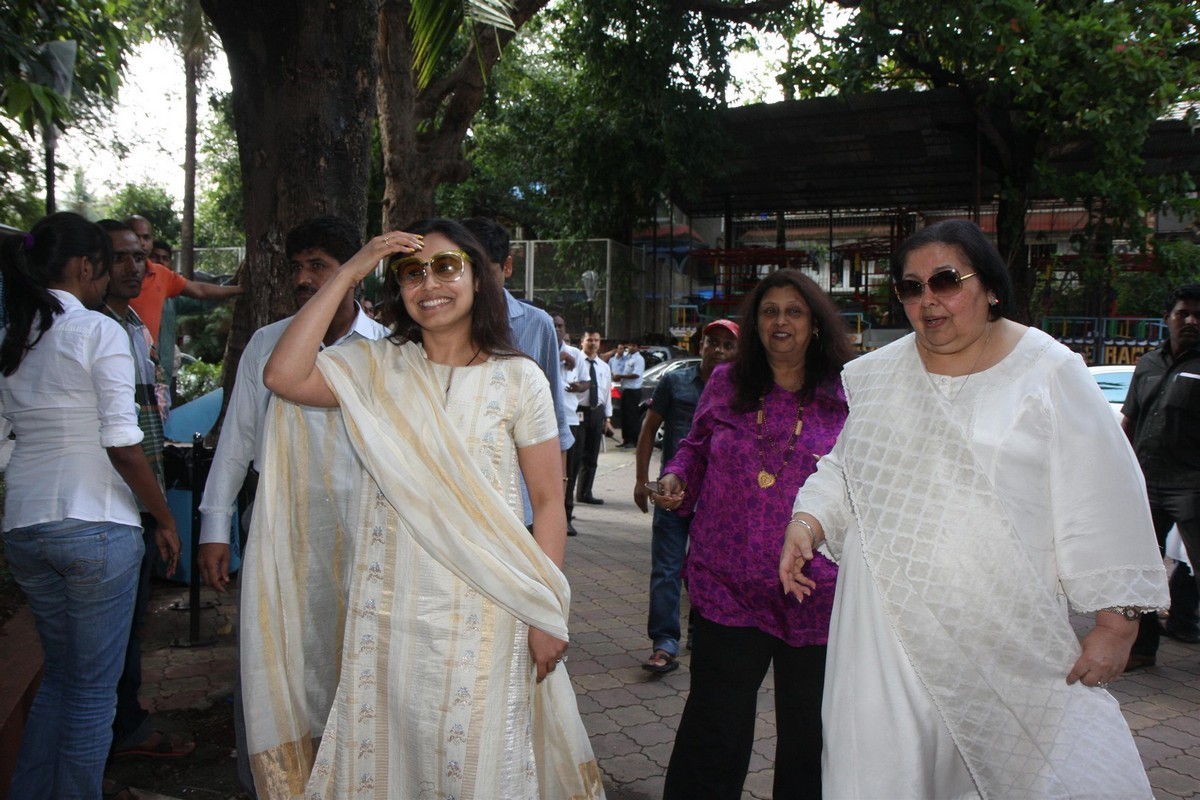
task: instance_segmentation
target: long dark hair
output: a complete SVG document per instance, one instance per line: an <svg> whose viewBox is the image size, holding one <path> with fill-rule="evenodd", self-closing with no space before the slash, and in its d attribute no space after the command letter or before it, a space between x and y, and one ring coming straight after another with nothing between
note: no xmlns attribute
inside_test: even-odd
<svg viewBox="0 0 1200 800"><path fill-rule="evenodd" d="M806 350L804 383L801 396L808 399L817 388L836 379L845 363L853 356L844 322L835 305L813 280L796 269L781 269L765 277L745 299L740 311L738 352L732 367L732 378L736 388L736 404L742 411L757 407L760 398L774 386L773 374L759 334L758 311L764 296L771 289L782 287L794 288L802 297L810 312L814 334Z"/></svg>
<svg viewBox="0 0 1200 800"><path fill-rule="evenodd" d="M918 231L902 242L891 258L890 268L893 281L897 283L903 278L907 257L915 250L931 244L939 244L957 248L974 271L983 287L996 297L997 303L988 307L988 319L994 320L1007 316L1012 309L1014 290L1007 266L996 248L977 225L967 220L945 220Z"/></svg>
<svg viewBox="0 0 1200 800"><path fill-rule="evenodd" d="M475 237L459 222L443 218L430 218L410 224L403 229L414 234L440 233L451 241L470 258L476 286L471 317L471 339L484 353L504 357L524 355L512 345L507 304L502 288L489 264L487 257ZM423 332L404 306L399 283L395 274L389 269L386 274L384 288L386 300L395 321L389 339L398 344L408 341L423 342Z"/></svg>
<svg viewBox="0 0 1200 800"><path fill-rule="evenodd" d="M26 354L33 349L52 324L54 316L63 312L62 303L49 292L49 285L64 280L66 264L74 257L87 257L95 266L94 278L102 277L111 267L111 241L109 235L93 223L74 213L59 212L40 219L28 233L9 235L0 240L0 270L4 283L3 299L5 334L0 347L0 373L7 377L17 370Z"/></svg>

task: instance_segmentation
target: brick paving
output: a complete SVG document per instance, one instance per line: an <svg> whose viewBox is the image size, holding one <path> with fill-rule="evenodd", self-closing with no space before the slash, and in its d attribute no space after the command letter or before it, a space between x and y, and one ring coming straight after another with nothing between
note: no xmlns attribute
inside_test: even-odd
<svg viewBox="0 0 1200 800"><path fill-rule="evenodd" d="M639 668L650 649L644 632L649 568L650 519L632 504L633 454L612 449L601 456L595 494L607 501L604 506L577 505L575 525L581 535L568 541L567 571L573 590L571 626L573 639L568 666L578 695L579 707L603 772L610 800L652 800L661 797L663 778L688 689L690 654L681 652L681 668L664 676L653 676ZM1200 798L1200 645L1187 645L1163 638L1157 666L1125 676L1111 686L1133 730L1157 798ZM233 632L237 610L228 594L217 608L202 612L202 638L216 638L216 644L187 648L170 647L171 639L187 639L187 615L167 608L170 602L187 594L180 587L161 586L156 590L144 656L143 701L153 710L209 707L226 700L232 691L236 661ZM772 676L768 674L759 698L754 750L743 798L770 798L775 735ZM1083 617L1072 619L1078 630L1086 630L1091 622ZM204 600L216 595L205 588Z"/></svg>

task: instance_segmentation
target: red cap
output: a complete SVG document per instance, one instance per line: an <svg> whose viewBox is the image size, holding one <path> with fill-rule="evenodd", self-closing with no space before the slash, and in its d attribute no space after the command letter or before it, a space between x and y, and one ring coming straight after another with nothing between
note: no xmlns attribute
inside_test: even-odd
<svg viewBox="0 0 1200 800"><path fill-rule="evenodd" d="M730 331L735 337L739 336L739 327L737 323L728 319L718 319L707 324L703 329L702 333L706 334L711 330L718 327Z"/></svg>

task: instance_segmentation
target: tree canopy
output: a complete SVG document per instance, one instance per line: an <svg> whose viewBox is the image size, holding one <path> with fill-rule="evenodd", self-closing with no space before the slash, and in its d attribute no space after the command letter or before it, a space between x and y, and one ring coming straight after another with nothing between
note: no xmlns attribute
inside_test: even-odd
<svg viewBox="0 0 1200 800"><path fill-rule="evenodd" d="M1054 197L1083 203L1093 212L1084 249L1103 248L1117 235L1144 236L1144 213L1194 188L1187 176L1167 181L1147 176L1142 151L1151 125L1180 103L1197 100L1200 83L1200 4L1192 0L1011 0L986 4L922 3L911 0L874 0L856 5L847 23L812 57L794 61L782 77L798 94L855 93L890 88L955 87L975 114L981 134L981 161L1001 177L999 241L1022 297L1031 297L1034 277L1024 258L1024 223L1032 199ZM1049 165L1051 157L1069 155L1075 170L1058 172Z"/></svg>

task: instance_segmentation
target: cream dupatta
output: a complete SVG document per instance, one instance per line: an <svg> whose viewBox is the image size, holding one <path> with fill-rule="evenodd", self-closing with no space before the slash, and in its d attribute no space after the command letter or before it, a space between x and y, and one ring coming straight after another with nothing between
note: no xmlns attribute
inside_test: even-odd
<svg viewBox="0 0 1200 800"><path fill-rule="evenodd" d="M351 445L387 503L400 513L396 532L372 529L365 518L346 521L356 547L389 536L408 536L437 562L501 608L527 624L566 640L570 592L566 579L534 541L498 492L485 480L442 408L442 392L419 345L354 344L325 351L317 362L339 402ZM312 739L322 733L311 718L308 681L349 680L340 667L315 671L307 667L346 639L342 648L356 648L345 628L356 623L346 617L376 612L355 606L355 587L364 577L335 569L316 576L289 557L292 546L308 535L306 520L297 517L308 505L311 465L302 464L284 440L298 437L295 407L274 400L266 437L266 462L259 494L270 506L257 512L248 557L257 578L251 598L243 597L243 660L247 659L247 642L254 641L254 661L243 666L247 714L248 733L259 794L269 797L302 797L314 760ZM602 783L565 669L560 667L536 687L532 700L534 753L541 796L548 798L603 798ZM341 626L336 639L312 640L304 622L319 595L345 596L349 581L349 602L339 605ZM390 568L373 562L370 570ZM401 646L419 648L418 641ZM365 567L359 558L355 572ZM317 617L331 616L326 608Z"/></svg>
<svg viewBox="0 0 1200 800"><path fill-rule="evenodd" d="M1081 649L1061 603L1046 587L1017 536L949 401L932 386L910 337L846 366L844 377L851 412L841 442L846 498L861 538L865 562L899 642L942 717L983 797L1148 797L1150 793L1140 759L1116 702L1105 691L1064 682ZM1147 605L1155 605L1162 588L1147 581ZM796 507L812 508L820 502L802 493ZM837 531L831 532L831 546L840 551Z"/></svg>

